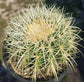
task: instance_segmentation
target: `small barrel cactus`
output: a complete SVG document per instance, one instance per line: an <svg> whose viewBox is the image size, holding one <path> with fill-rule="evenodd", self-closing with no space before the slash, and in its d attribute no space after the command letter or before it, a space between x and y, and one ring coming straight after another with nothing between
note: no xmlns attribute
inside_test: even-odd
<svg viewBox="0 0 84 82"><path fill-rule="evenodd" d="M6 56L7 60L7 64L15 71L15 73L23 77L24 78L28 78L33 80L31 81L35 81L39 78L44 78L42 79L47 80L53 77L54 76L58 81L58 77L59 71L60 71L66 68L74 68L73 62L76 63L74 59L74 55L79 52L82 52L76 46L81 44L77 43L81 40L80 36L78 34L80 33L81 29L73 25L74 21L72 16L69 15L64 13L64 9L55 8L55 7L48 8L44 5L39 6L38 4L36 7L32 7L32 6L24 11L22 9L22 12L18 13L16 17L11 20L6 30L6 34L7 36L5 39L5 46L4 44L5 51L8 55Z"/></svg>

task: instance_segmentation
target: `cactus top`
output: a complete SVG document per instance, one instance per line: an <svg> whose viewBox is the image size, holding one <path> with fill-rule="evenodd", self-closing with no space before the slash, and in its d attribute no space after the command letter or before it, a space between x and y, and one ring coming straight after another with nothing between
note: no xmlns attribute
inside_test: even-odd
<svg viewBox="0 0 84 82"><path fill-rule="evenodd" d="M55 31L53 27L51 27L51 23L46 23L46 20L42 18L38 18L41 19L39 21L35 19L33 19L32 24L27 24L27 28L28 34L25 34L27 38L28 37L33 43L38 44L39 41L44 40L42 41L47 41L48 36Z"/></svg>

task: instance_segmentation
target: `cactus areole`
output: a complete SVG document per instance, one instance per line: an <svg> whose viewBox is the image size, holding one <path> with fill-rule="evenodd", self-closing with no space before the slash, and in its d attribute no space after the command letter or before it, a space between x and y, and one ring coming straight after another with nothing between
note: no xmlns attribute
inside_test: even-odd
<svg viewBox="0 0 84 82"><path fill-rule="evenodd" d="M26 79L32 79L30 80L35 81L38 79L44 80L48 80L52 78L53 77L55 78L56 82L58 81L58 76L65 68L69 68L74 69L73 61L76 65L76 63L73 57L74 57L75 54L81 51L77 48L77 45L81 45L78 43L81 39L78 34L80 33L81 29L73 25L74 21L73 17L70 15L64 13L64 9L54 8L56 7L46 8L45 4L40 7L39 5L36 5L36 7L32 7L32 6L25 10L23 10L16 15L13 19L11 19L6 29L6 35L7 35L4 42L4 57L8 66L18 75Z"/></svg>

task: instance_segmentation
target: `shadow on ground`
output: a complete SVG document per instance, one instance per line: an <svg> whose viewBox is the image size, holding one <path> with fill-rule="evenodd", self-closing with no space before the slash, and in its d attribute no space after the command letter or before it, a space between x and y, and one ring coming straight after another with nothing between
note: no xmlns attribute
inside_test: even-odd
<svg viewBox="0 0 84 82"><path fill-rule="evenodd" d="M18 80L12 76L8 70L1 64L1 60L0 63L0 82L19 82L19 80Z"/></svg>

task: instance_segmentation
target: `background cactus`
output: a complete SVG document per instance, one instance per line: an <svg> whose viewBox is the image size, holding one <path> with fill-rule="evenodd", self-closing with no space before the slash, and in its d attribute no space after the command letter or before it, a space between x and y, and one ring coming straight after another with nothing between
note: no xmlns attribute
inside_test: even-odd
<svg viewBox="0 0 84 82"><path fill-rule="evenodd" d="M18 13L16 17L12 19L11 20L6 30L6 35L8 35L5 40L6 44L5 43L4 47L6 50L6 54L9 54L5 57L7 58L7 62L12 68L16 73L25 78L28 78L34 80L35 82L37 78L44 78L46 81L54 76L58 81L58 75L60 70L65 69L65 67L74 68L73 64L72 62L76 63L73 57L73 53L75 55L76 53L81 52L77 47L77 45L83 46L78 43L81 39L78 34L80 33L81 29L75 26L73 26L74 22L74 20L71 15L70 17L69 15L64 13L64 9L60 10L59 8L52 7L48 9L47 9L45 5L41 5L41 8L38 4L34 9L32 6L29 8L25 10L27 11L22 10L22 12Z"/></svg>

